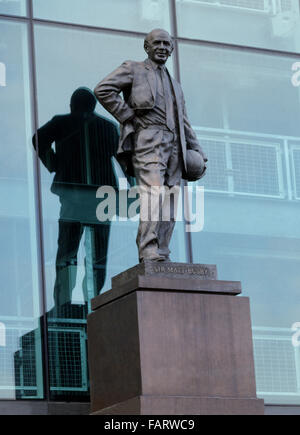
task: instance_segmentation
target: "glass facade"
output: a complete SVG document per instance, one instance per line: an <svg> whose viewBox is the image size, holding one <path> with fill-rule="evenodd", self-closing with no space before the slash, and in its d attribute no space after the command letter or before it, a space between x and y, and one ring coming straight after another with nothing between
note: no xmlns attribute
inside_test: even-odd
<svg viewBox="0 0 300 435"><path fill-rule="evenodd" d="M169 2L164 0L113 0L89 0L87 4L83 7L81 0L52 0L51 2L42 0L33 0L34 10L34 16L38 18L86 25L106 28L145 32L145 29L160 28L164 28L170 31L170 25Z"/></svg>
<svg viewBox="0 0 300 435"><path fill-rule="evenodd" d="M176 4L178 21L178 32L181 37L249 46L281 50L295 51L299 52L300 48L299 38L300 32L300 13L298 0L280 0L276 1L266 0L176 0Z"/></svg>
<svg viewBox="0 0 300 435"><path fill-rule="evenodd" d="M1 102L0 109L1 151L0 186L2 199L0 209L1 228L0 266L2 283L0 295L0 319L5 346L0 346L0 399L8 398L12 399L22 397L43 398L43 386L40 318L41 314L39 271L35 193L36 187L36 180L34 176L35 155L31 146L32 124L30 89L30 77L27 24L0 20L0 32L2 36L0 47L0 57L2 65L2 84L0 88ZM23 374L26 364L25 360L30 353L30 363ZM27 347L22 356L21 342Z"/></svg>
<svg viewBox="0 0 300 435"><path fill-rule="evenodd" d="M27 3L26 5L26 0L0 0L0 14L4 14L22 16L26 15L26 9Z"/></svg>
<svg viewBox="0 0 300 435"><path fill-rule="evenodd" d="M115 210L118 218L109 223L99 222L95 213L101 201L95 196L99 186L117 187L117 169L114 159L120 127L100 105L96 105L91 91L103 77L127 59L144 60L143 37L154 27L164 28L172 33L178 45L167 68L182 83L190 120L209 159L207 176L198 183L205 186L205 223L203 231L187 234L183 223L177 223L171 245L173 261L217 264L220 279L242 281L243 295L250 297L258 395L268 404L300 404L300 347L293 338L296 323L300 322L299 268L300 264L300 234L298 222L300 193L300 93L295 78L299 47L299 0L242 0L218 1L208 0L89 0L85 2L72 0L0 0L0 119L1 141L0 188L2 193L0 263L2 288L0 294L0 400L31 399L47 399L61 401L89 401L89 382L86 340L86 318L92 297L110 289L111 277L138 263L135 241L138 222L121 220L121 210Z"/></svg>

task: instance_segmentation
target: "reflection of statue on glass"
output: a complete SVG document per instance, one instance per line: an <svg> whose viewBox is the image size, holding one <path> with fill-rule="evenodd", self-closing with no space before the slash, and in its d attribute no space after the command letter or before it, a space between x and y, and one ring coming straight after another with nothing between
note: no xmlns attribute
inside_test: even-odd
<svg viewBox="0 0 300 435"><path fill-rule="evenodd" d="M97 205L96 192L99 187L105 185L117 187L112 165L111 158L116 154L119 136L117 127L111 122L95 113L96 99L92 92L85 88L79 88L72 95L70 106L71 110L70 114L56 116L37 131L38 141L34 135L33 144L38 150L39 157L49 171L56 173L50 190L59 197L61 205L59 224L58 246L56 262L56 279L54 291L55 307L68 307L71 303L73 290L76 283L76 277L77 255L81 238L85 227L90 228L91 248L93 259L93 284L96 294L89 295L93 297L99 293L104 284L106 273L107 252L110 229L110 222L100 223L96 217L96 211ZM85 301L88 301L87 280L85 276L83 287ZM51 146L55 142L55 151Z"/></svg>
<svg viewBox="0 0 300 435"><path fill-rule="evenodd" d="M165 66L166 61L172 53L174 46L170 35L164 30L156 29L149 33L145 39L144 47L148 57L144 62L126 61L97 85L94 93L99 101L121 124L121 135L118 151L118 158L129 175L134 175L140 190L141 214L137 240L140 261L169 261L169 244L174 229L176 217L175 199L169 211L163 209L171 206L164 199L161 187L169 187L180 186L182 177L189 180L189 150L195 151L199 161L198 180L204 173L207 159L202 150L187 118L183 93L180 84L171 77ZM154 215L159 216L158 220L149 218L150 200L150 194L152 203L158 204L158 210ZM161 219L165 215L169 215L168 221ZM123 92L124 99L119 95Z"/></svg>

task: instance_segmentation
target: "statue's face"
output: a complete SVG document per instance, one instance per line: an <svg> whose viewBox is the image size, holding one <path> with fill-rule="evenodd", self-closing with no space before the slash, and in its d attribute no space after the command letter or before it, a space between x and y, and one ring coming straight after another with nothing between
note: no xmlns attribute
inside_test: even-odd
<svg viewBox="0 0 300 435"><path fill-rule="evenodd" d="M170 36L167 32L161 31L153 31L145 42L145 50L151 60L159 64L165 64L169 57L172 53L173 49L173 43Z"/></svg>

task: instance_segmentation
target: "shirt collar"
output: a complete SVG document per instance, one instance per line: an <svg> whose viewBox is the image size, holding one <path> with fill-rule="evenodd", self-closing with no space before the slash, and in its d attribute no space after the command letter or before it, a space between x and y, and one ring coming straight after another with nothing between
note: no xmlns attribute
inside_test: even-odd
<svg viewBox="0 0 300 435"><path fill-rule="evenodd" d="M162 71L163 70L166 70L166 66L164 65L160 65L159 65L151 60L152 59L147 58L146 61L155 71L157 70L159 66L161 66Z"/></svg>

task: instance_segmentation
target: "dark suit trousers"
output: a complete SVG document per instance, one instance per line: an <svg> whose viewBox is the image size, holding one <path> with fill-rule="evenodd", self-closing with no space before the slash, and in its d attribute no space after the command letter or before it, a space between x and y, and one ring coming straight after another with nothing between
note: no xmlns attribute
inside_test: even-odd
<svg viewBox="0 0 300 435"><path fill-rule="evenodd" d="M61 203L61 214L59 222L59 226L58 247L56 261L56 279L54 289L54 300L56 307L72 302L72 292L76 284L77 266L77 255L81 239L86 226L92 227L93 241L92 251L93 258L94 280L94 285L98 295L100 292L105 282L106 274L106 266L108 246L110 230L110 222L106 223L92 224L81 221L78 215L78 220L76 220L77 215L83 210L87 209L87 204L82 203L76 204L65 199ZM85 287L87 285L85 276L83 284L84 293L87 294Z"/></svg>
<svg viewBox="0 0 300 435"><path fill-rule="evenodd" d="M140 261L149 259L152 260L158 259L160 256L168 258L170 252L169 245L176 221L176 205L181 182L183 162L182 162L181 149L178 136L170 131L156 126L152 126L147 128L139 130L135 135L135 147L133 157L133 164L140 195L141 211L140 221L138 230L137 241ZM168 188L172 188L170 196Z"/></svg>

